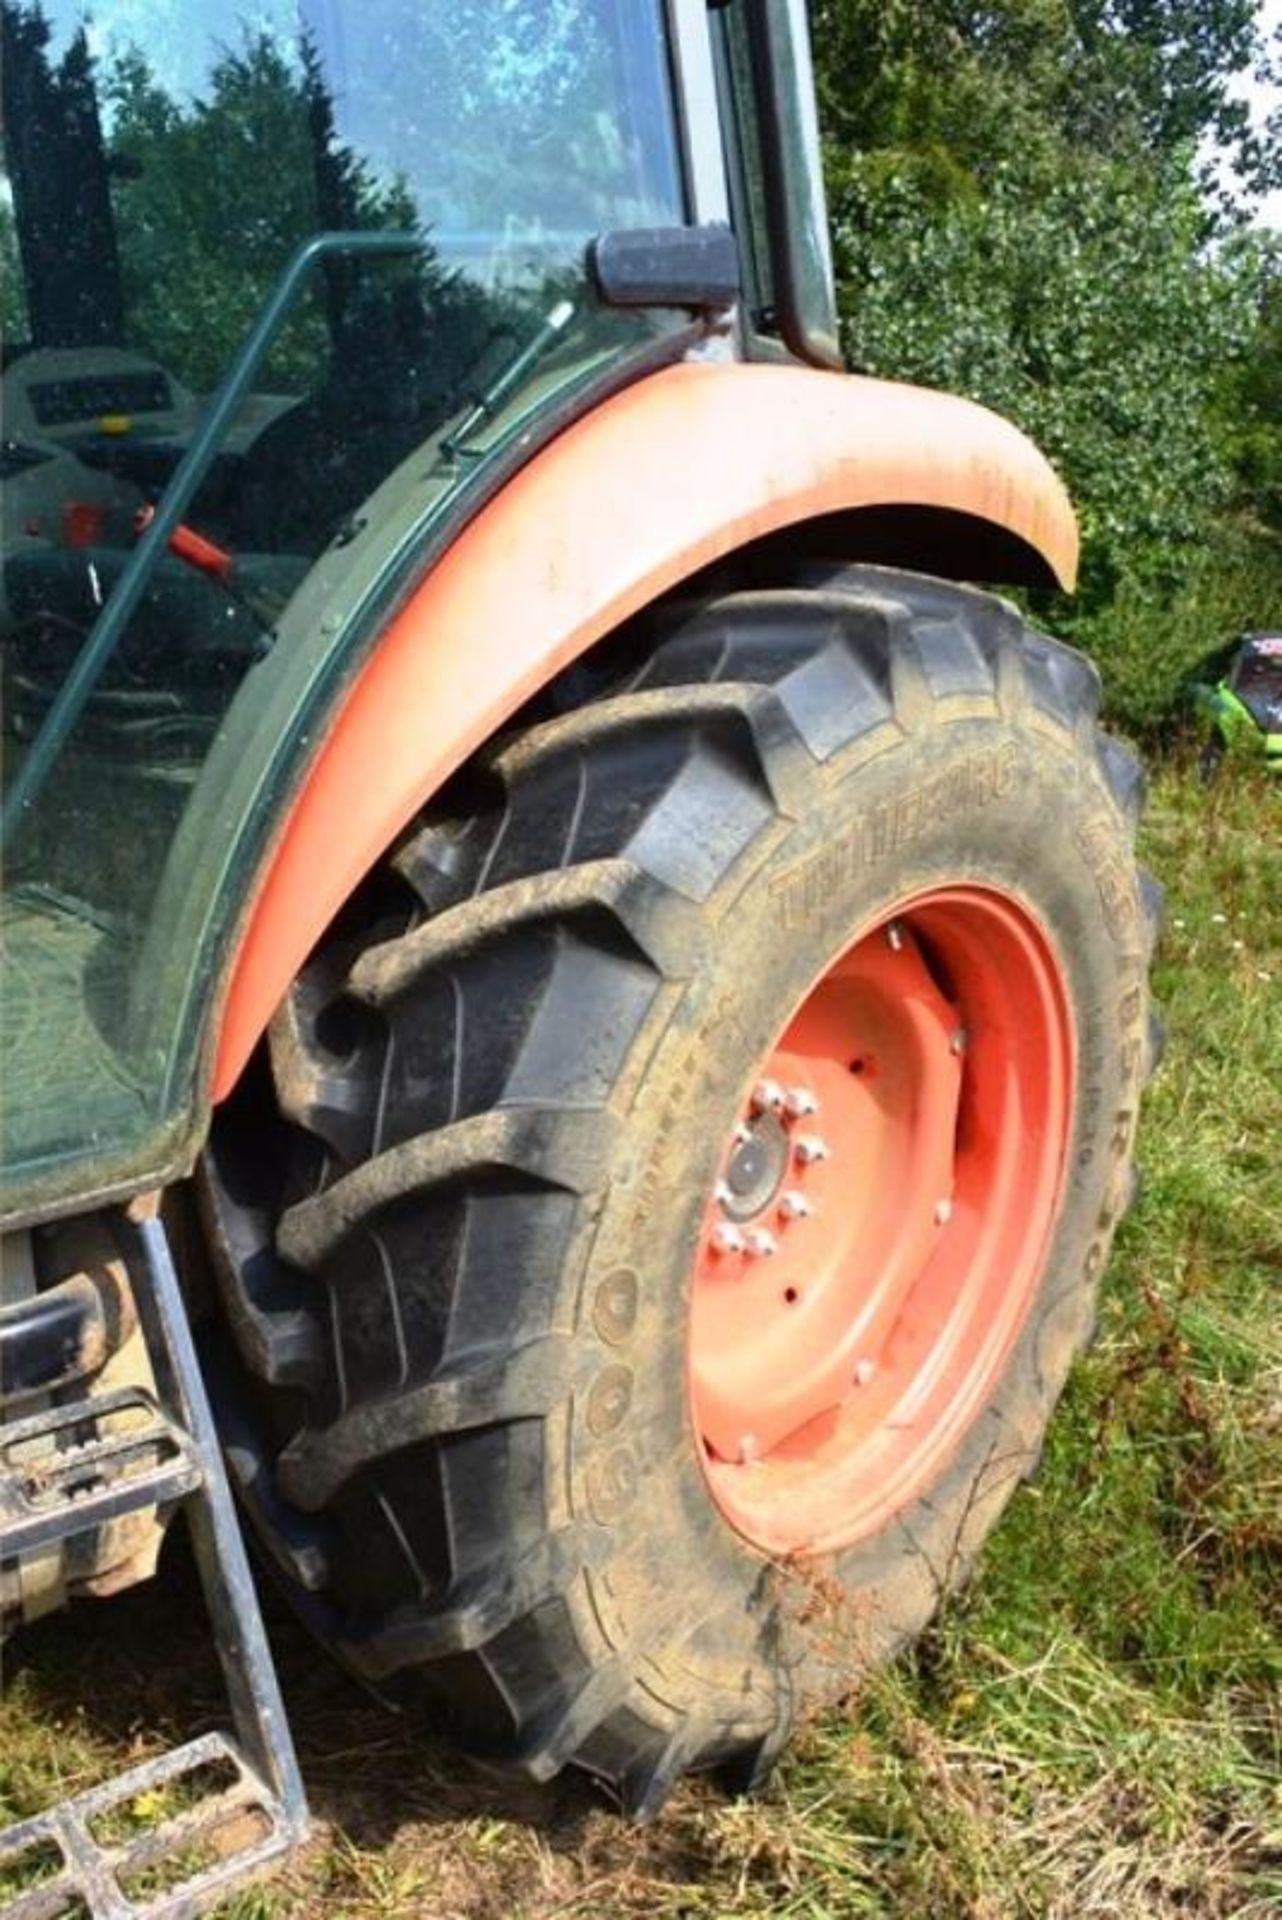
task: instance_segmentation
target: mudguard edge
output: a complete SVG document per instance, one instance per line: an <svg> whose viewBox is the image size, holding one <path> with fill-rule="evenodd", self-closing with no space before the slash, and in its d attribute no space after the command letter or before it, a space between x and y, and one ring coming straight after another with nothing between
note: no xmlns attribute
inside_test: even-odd
<svg viewBox="0 0 1282 1920"><path fill-rule="evenodd" d="M874 506L936 506L988 522L1028 544L1065 589L1075 582L1079 535L1068 495L1042 454L1010 423L958 397L861 377L773 365L687 363L652 374L603 403L543 449L479 512L391 621L334 718L265 868L233 962L214 1049L212 1099L229 1093L294 975L343 901L425 801L523 702L620 622L704 567L756 538L823 515Z"/></svg>

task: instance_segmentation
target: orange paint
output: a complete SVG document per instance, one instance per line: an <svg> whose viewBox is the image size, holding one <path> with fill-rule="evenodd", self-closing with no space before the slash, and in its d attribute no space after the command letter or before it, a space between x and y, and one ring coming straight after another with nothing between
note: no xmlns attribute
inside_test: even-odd
<svg viewBox="0 0 1282 1920"><path fill-rule="evenodd" d="M1077 1043L1060 961L1049 939L1022 903L983 886L936 889L902 901L821 977L757 1072L705 1217L693 1282L688 1353L692 1409L709 1488L728 1520L770 1555L837 1550L878 1531L934 1483L994 1391L1039 1291L1068 1168ZM922 953L929 951L950 983L947 998ZM736 1198L762 1162L765 1176L739 1205ZM725 1227L739 1206L728 1248Z"/></svg>
<svg viewBox="0 0 1282 1920"><path fill-rule="evenodd" d="M333 723L276 849L235 962L217 1046L212 1097L228 1094L291 980L336 910L426 799L530 696L603 635L684 578L758 536L825 514L863 506L909 504L960 510L1006 528L1039 552L1064 586L1072 586L1078 535L1066 492L1045 460L1011 424L955 396L861 378L780 366L683 364L645 378L595 409L540 452L467 527L391 623Z"/></svg>

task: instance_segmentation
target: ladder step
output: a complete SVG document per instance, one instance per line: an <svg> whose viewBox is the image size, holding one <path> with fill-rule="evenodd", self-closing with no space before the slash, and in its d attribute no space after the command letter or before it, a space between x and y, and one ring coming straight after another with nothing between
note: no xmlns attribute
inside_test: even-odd
<svg viewBox="0 0 1282 1920"><path fill-rule="evenodd" d="M0 1920L179 1920L205 1908L285 1854L300 1838L297 1828L230 1739L213 1732L161 1754L0 1833Z"/></svg>
<svg viewBox="0 0 1282 1920"><path fill-rule="evenodd" d="M142 1388L131 1387L83 1401L53 1407L0 1427L0 1558L16 1558L135 1511L180 1499L197 1489L204 1477L188 1435L165 1415L153 1397Z"/></svg>

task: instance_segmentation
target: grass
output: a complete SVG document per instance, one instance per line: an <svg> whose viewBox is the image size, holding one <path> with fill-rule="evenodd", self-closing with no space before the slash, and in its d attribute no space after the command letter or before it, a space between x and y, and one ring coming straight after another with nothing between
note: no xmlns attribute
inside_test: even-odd
<svg viewBox="0 0 1282 1920"><path fill-rule="evenodd" d="M649 1830L627 1829L574 1777L544 1788L509 1783L470 1767L353 1691L275 1609L272 1626L320 1832L287 1875L230 1903L228 1920L415 1915L417 1920L552 1920L552 1916L933 1920L1264 1920L1282 1907L1282 787L1235 768L1209 796L1176 767L1155 778L1145 855L1168 888L1168 922L1156 976L1170 1031L1165 1068L1148 1101L1142 1150L1146 1181L1106 1279L1098 1342L1074 1375L1036 1483L1016 1499L986 1554L979 1578L916 1651L844 1713L808 1731L761 1800L731 1803L702 1782L688 1783ZM44 1622L12 1643L0 1727L0 1820L20 1815L218 1717L221 1697L190 1571L178 1549L151 1587Z"/></svg>

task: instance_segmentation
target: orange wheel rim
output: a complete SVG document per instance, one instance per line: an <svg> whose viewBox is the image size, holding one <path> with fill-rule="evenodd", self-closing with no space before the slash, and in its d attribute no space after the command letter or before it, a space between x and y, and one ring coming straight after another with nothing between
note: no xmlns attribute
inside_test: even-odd
<svg viewBox="0 0 1282 1920"><path fill-rule="evenodd" d="M694 1421L713 1498L733 1525L763 1551L783 1555L836 1550L876 1530L935 1480L991 1396L1039 1287L1062 1190L1073 1106L1074 1037L1063 973L1046 935L1024 905L990 888L963 885L910 897L845 951L805 996L747 1092L702 1222L692 1295L689 1360Z"/></svg>

